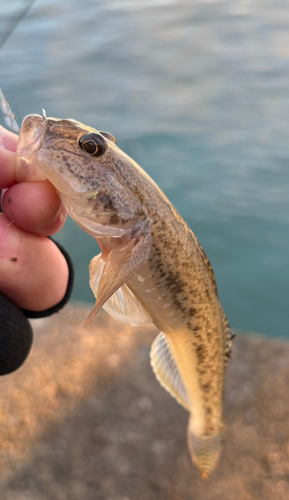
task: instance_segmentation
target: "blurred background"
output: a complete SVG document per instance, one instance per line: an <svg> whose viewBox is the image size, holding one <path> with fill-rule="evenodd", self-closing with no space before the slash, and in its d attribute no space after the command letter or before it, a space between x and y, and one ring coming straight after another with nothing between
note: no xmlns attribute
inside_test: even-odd
<svg viewBox="0 0 289 500"><path fill-rule="evenodd" d="M289 235L289 167L288 117L289 113L289 13L286 2L275 0L224 0L214 1L176 0L36 0L0 51L0 85L20 123L26 114L39 113L45 108L48 116L75 119L101 130L107 130L115 136L119 146L147 171L169 198L197 236L212 263L216 275L220 298L232 326L244 330L256 331L273 336L288 337L289 266L288 261ZM56 237L70 252L76 267L76 281L73 299L94 302L88 283L88 265L91 258L99 252L96 242L77 227L71 219ZM23 0L0 0L0 45L12 28L15 21L30 3Z"/></svg>

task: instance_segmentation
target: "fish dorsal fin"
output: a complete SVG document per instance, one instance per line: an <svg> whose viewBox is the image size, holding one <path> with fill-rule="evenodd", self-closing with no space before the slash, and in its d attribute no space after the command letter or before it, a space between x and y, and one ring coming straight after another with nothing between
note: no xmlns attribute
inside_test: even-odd
<svg viewBox="0 0 289 500"><path fill-rule="evenodd" d="M226 367L228 360L231 356L232 345L232 341L235 335L231 332L230 326L224 311L222 307L221 306L221 311L223 323L223 336L224 356L224 362Z"/></svg>
<svg viewBox="0 0 289 500"><path fill-rule="evenodd" d="M189 411L189 407L186 390L179 371L164 334L160 333L152 344L150 356L152 367L157 379L164 388L182 405Z"/></svg>
<svg viewBox="0 0 289 500"><path fill-rule="evenodd" d="M126 284L124 284L103 304L102 308L112 316L132 326L137 326L147 324L153 322L149 314ZM90 285L96 298L98 294L98 287L105 264L105 262L102 258L102 253L93 258L90 264Z"/></svg>

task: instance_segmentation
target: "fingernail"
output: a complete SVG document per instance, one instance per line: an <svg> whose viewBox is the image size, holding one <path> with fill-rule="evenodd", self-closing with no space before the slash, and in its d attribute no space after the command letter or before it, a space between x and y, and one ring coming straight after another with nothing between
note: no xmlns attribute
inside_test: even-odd
<svg viewBox="0 0 289 500"><path fill-rule="evenodd" d="M13 133L9 131L2 126L0 124L0 146L1 146L7 150L12 152L16 152L17 147L17 143L18 137Z"/></svg>

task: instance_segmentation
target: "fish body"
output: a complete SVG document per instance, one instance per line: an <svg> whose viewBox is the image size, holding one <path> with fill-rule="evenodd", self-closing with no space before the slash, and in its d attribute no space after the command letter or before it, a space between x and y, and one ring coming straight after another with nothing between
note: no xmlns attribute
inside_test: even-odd
<svg viewBox="0 0 289 500"><path fill-rule="evenodd" d="M151 348L151 364L158 380L190 413L188 429L188 443L192 458L205 477L212 471L219 459L223 429L222 405L225 366L230 353L232 336L228 322L219 301L214 274L210 263L197 238L158 186L133 160L117 147L114 137L107 133L101 132L72 120L61 120L31 115L23 120L18 147L20 178L23 173L22 158L33 169L48 178L56 188L68 212L84 230L96 238L103 252L92 259L90 266L90 285L96 297L96 304L88 319L88 324L102 307L116 318L133 325L154 323L161 331Z"/></svg>

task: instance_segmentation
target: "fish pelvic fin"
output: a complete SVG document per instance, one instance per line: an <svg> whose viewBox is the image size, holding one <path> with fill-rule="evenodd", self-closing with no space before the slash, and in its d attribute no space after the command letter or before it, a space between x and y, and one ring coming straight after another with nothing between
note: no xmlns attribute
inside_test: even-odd
<svg viewBox="0 0 289 500"><path fill-rule="evenodd" d="M139 300L129 288L126 284L123 284L102 306L104 310L117 319L133 326L137 326L147 324L153 322L149 314ZM98 297L98 292L99 284L105 265L105 261L101 253L93 258L89 266L90 272L90 286L96 298ZM92 316L94 316L94 312L92 312Z"/></svg>
<svg viewBox="0 0 289 500"><path fill-rule="evenodd" d="M189 423L187 436L188 446L191 456L193 462L201 472L203 479L206 479L216 467L219 461L221 453L224 430L222 429L200 435L198 435L192 431L190 423Z"/></svg>

